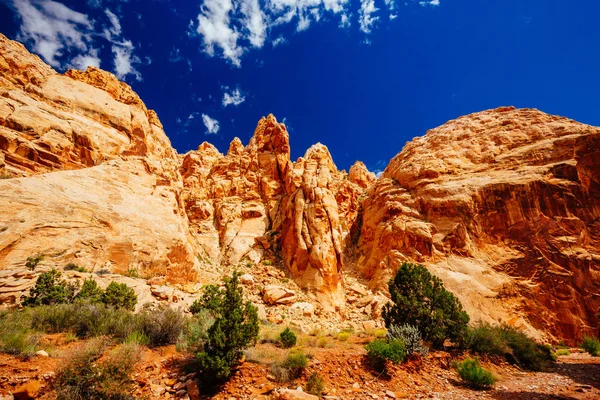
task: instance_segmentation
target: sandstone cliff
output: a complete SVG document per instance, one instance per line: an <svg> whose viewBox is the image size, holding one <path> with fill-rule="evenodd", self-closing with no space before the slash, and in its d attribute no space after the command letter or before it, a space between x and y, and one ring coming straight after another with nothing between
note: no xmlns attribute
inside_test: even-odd
<svg viewBox="0 0 600 400"><path fill-rule="evenodd" d="M121 273L132 271L142 276L165 276L172 282L182 283L196 280L194 245L190 238L186 214L180 199L182 181L178 171L177 157L155 113L148 110L131 88L108 73L95 68L58 74L20 44L0 35L0 172L0 183L0 265L4 269L23 265L28 256L43 254L50 265L63 266L72 261L89 269L106 269Z"/></svg>
<svg viewBox="0 0 600 400"><path fill-rule="evenodd" d="M293 322L305 317L318 326L323 318L349 321L373 329L385 301L386 283L403 261L419 261L444 280L447 287L457 294L474 320L500 321L520 326L534 334L573 339L591 331L600 302L600 129L534 110L505 108L469 115L450 122L407 144L378 179L359 161L347 172L338 170L326 146L316 143L299 160L291 161L288 131L272 115L262 118L247 146L234 139L225 155L206 142L183 156L173 150L158 118L129 87L108 73L95 68L58 74L21 45L0 35L0 178L0 304L17 302L21 293L33 284L34 273L24 271L27 257L43 253L45 269L75 263L93 271L107 271L150 279L140 284L140 291L161 299L190 299L163 286L165 282L193 292L203 283L212 282L235 269L244 271L252 302L271 305L264 316L275 322Z"/></svg>
<svg viewBox="0 0 600 400"><path fill-rule="evenodd" d="M362 205L365 210L358 247L358 267L373 287L382 287L403 260L424 262L454 290L472 312L487 303L487 307L510 309L513 323L519 315L526 317L520 322L562 337L574 338L590 332L597 322L594 315L600 304L600 192L599 179L600 129L530 109L501 108L462 117L430 131L423 137L414 139L392 160L377 183L369 189L369 196Z"/></svg>

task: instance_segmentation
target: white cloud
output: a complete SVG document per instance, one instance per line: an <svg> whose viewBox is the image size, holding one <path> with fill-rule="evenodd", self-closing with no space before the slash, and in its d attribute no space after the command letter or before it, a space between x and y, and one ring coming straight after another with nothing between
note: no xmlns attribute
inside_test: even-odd
<svg viewBox="0 0 600 400"><path fill-rule="evenodd" d="M265 41L267 28L264 14L260 7L258 0L241 0L241 11L244 17L242 24L247 31L247 37L253 47L262 47Z"/></svg>
<svg viewBox="0 0 600 400"><path fill-rule="evenodd" d="M419 4L423 6L439 6L440 4L440 0L428 0L426 1L420 1Z"/></svg>
<svg viewBox="0 0 600 400"><path fill-rule="evenodd" d="M312 22L319 22L325 17L326 13L340 15L340 26L346 27L350 25L348 10L349 0L271 0L264 2L257 0L202 0L202 5L196 21L190 21L191 34L201 36L203 43L203 50L211 57L217 55L223 57L235 66L241 66L241 59L244 53L251 47L260 48L266 43L270 32L281 25L295 22L297 31L302 31L308 29ZM275 46L284 42L276 39L270 42Z"/></svg>
<svg viewBox="0 0 600 400"><path fill-rule="evenodd" d="M361 7L359 11L359 18L360 30L367 34L371 32L372 28L375 23L379 18L378 16L373 16L379 9L375 7L374 0L361 0Z"/></svg>
<svg viewBox="0 0 600 400"><path fill-rule="evenodd" d="M110 21L112 26L107 29L106 32L108 32L108 40L111 40L112 36L113 35L117 37L121 35L121 27L120 22L117 16L108 9L106 9L105 12Z"/></svg>
<svg viewBox="0 0 600 400"><path fill-rule="evenodd" d="M206 134L214 134L218 133L220 127L218 121L205 114L202 114L202 119L204 124L207 129Z"/></svg>
<svg viewBox="0 0 600 400"><path fill-rule="evenodd" d="M127 75L133 75L137 81L141 81L142 79L141 73L135 68L134 64L140 64L141 62L140 58L133 53L134 47L131 41L126 40L121 43L114 43L112 47L112 51L114 58L115 75L121 80L125 79Z"/></svg>
<svg viewBox="0 0 600 400"><path fill-rule="evenodd" d="M92 24L87 15L74 11L59 3L49 0L16 0L12 4L21 21L21 27L16 38L20 41L32 43L34 51L41 55L44 60L54 67L61 67L61 62L57 59L70 53L87 54L92 47L90 32Z"/></svg>
<svg viewBox="0 0 600 400"><path fill-rule="evenodd" d="M235 27L230 26L230 13L233 9L233 4L232 0L204 0L201 12L198 16L198 25L196 28L196 33L202 36L206 53L212 57L215 53L215 47L219 47L222 51L223 57L227 59L235 66L241 66L240 58L244 50L238 45L239 33Z"/></svg>
<svg viewBox="0 0 600 400"><path fill-rule="evenodd" d="M71 66L76 69L82 70L86 70L88 66L100 67L100 58L98 57L98 53L97 49L91 49L88 54L81 54L76 56L71 62Z"/></svg>
<svg viewBox="0 0 600 400"><path fill-rule="evenodd" d="M286 43L288 41L282 36L280 36L278 37L272 41L272 45L273 47L277 47L278 46Z"/></svg>
<svg viewBox="0 0 600 400"><path fill-rule="evenodd" d="M62 4L52 0L13 0L10 4L21 22L17 36L17 39L32 46L32 50L37 53L51 66L64 69L69 68L85 69L89 66L100 67L101 62L100 53L102 46L101 40L109 41L114 59L114 67L113 71L119 79L124 79L131 74L136 80L141 80L141 75L135 66L142 63L139 57L134 54L135 47L131 41L124 38L122 34L122 29L118 16L108 9L95 21L86 14L81 13L69 8ZM88 4L93 7L100 7L103 2L90 0Z"/></svg>
<svg viewBox="0 0 600 400"><path fill-rule="evenodd" d="M245 98L239 88L237 88L229 92L226 92L230 89L227 87L222 87L225 91L223 95L222 103L223 107L230 105L238 106L239 105L245 101Z"/></svg>

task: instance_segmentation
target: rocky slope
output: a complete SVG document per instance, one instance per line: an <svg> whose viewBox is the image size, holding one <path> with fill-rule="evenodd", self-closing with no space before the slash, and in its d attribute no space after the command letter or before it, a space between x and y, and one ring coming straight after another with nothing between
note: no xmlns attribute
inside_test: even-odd
<svg viewBox="0 0 600 400"><path fill-rule="evenodd" d="M338 170L325 145L313 145L299 160L291 161L288 131L271 115L260 120L251 141L245 146L236 138L225 155L206 142L184 156L175 153L157 117L126 84L98 68L58 74L21 45L0 35L0 177L0 261L0 302L13 303L33 281L21 282L27 256L44 253L44 267L61 267L72 261L93 271L106 270L174 284L190 292L234 269L263 275L245 280L267 286L251 288L252 300L285 308L296 300L304 301L289 308L289 315L313 315L313 303L320 318L350 319L366 323L378 318L387 281L403 260L425 263L462 300L473 319L503 321L526 328L532 333L572 339L589 332L597 322L594 312L600 305L600 212L599 129L533 110L497 109L459 118L412 141L393 159L379 180L359 161L347 172ZM284 321L280 314L266 313L275 322Z"/></svg>

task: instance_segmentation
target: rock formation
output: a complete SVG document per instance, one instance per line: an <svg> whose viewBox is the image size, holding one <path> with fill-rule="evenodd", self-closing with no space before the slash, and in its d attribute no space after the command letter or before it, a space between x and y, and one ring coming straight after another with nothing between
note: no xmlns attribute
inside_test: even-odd
<svg viewBox="0 0 600 400"><path fill-rule="evenodd" d="M600 304L600 196L598 156L600 152L600 129L530 109L500 108L459 118L431 131L409 143L390 163L377 183L369 189L369 196L363 203L364 212L358 248L358 267L374 288L384 286L391 274L403 260L413 260L426 263L445 280L471 309L481 308L483 298L492 297L491 307L516 302L513 317L524 314L534 327L562 337L574 338L591 332L597 321L594 315Z"/></svg>
<svg viewBox="0 0 600 400"><path fill-rule="evenodd" d="M600 129L530 109L501 108L466 116L450 122L407 144L378 179L359 161L347 172L338 170L327 148L317 143L295 162L291 160L288 131L272 115L262 118L247 146L234 138L226 155L207 142L182 156L173 150L158 118L125 83L97 68L58 74L21 45L0 35L0 178L0 298L0 302L18 303L19 293L31 286L35 275L24 270L27 257L43 253L45 268L75 263L89 269L152 278L144 291L159 299L176 297L166 283L183 289L212 281L236 268L263 276L247 275L243 283L251 288L252 301L271 304L271 309L291 308L292 314L306 316L314 322L325 315L360 319L363 326L373 327L385 302L386 283L403 261L422 262L457 294L474 320L500 321L563 338L578 338L598 324L595 312L600 304ZM263 309L264 316L282 322L282 316ZM284 279L285 274L295 283L292 290Z"/></svg>
<svg viewBox="0 0 600 400"><path fill-rule="evenodd" d="M58 74L20 44L0 35L0 172L4 179L0 180L0 264L3 269L23 265L28 256L44 254L47 261L59 267L73 262L91 269L108 269L122 274L133 271L141 276L166 276L171 283L183 283L196 280L195 245L190 239L186 213L180 200L182 181L178 171L178 159L155 113L148 110L131 88L108 73L95 68Z"/></svg>

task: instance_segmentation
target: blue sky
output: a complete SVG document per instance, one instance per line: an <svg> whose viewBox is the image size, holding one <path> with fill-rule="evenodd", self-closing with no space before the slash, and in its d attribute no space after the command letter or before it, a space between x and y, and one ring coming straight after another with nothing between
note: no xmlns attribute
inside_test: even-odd
<svg viewBox="0 0 600 400"><path fill-rule="evenodd" d="M318 141L328 146L339 169L346 169L356 160L363 160L371 170L380 170L412 138L457 116L505 105L532 107L600 126L600 23L600 2L595 0L421 0L77 0L0 0L0 31L12 39L18 39L58 70L95 64L118 75L138 92L149 108L156 110L175 148L182 154L208 140L224 152L235 135L247 143L259 118L272 112L289 126L293 158L301 157L307 148Z"/></svg>

